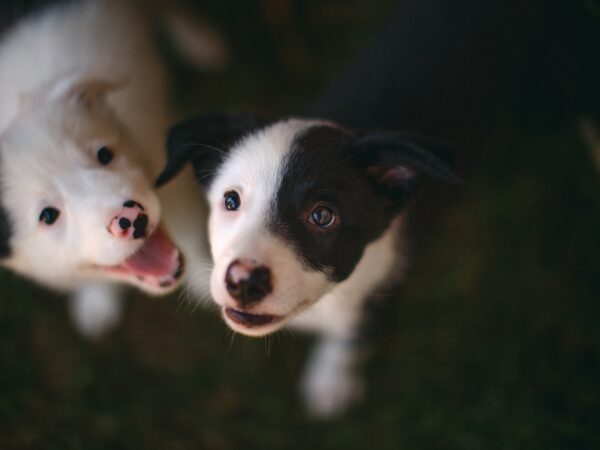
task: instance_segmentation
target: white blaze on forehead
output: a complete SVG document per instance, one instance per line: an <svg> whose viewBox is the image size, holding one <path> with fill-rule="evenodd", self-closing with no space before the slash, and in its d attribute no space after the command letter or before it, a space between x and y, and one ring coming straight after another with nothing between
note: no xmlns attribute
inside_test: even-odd
<svg viewBox="0 0 600 450"><path fill-rule="evenodd" d="M247 189L263 194L273 194L278 186L282 163L297 133L311 125L313 123L303 120L294 119L283 122L279 122L243 139L232 148L210 188L210 196L212 200L217 195L221 195L224 190L231 189L237 186L243 186Z"/></svg>
<svg viewBox="0 0 600 450"><path fill-rule="evenodd" d="M323 122L291 119L266 128L241 140L230 152L224 163L220 166L208 193L211 209L209 224L210 242L214 260L214 267L211 278L211 292L216 302L222 306L236 306L225 290L224 278L227 268L232 261L238 258L253 258L270 267L273 279L273 293L258 305L268 314L286 315L304 308L317 299L328 284L326 277L321 273L305 270L294 249L281 239L268 231L267 226L275 212L271 211L280 185L286 159L297 135L307 128ZM232 189L240 194L240 208L235 211L227 211L224 206L224 194Z"/></svg>
<svg viewBox="0 0 600 450"><path fill-rule="evenodd" d="M213 208L221 207L224 193L233 189L240 194L241 206L238 214L243 214L243 219L228 223L226 214L212 214L210 231L213 254L216 258L232 244L232 239L238 240L241 235L246 236L248 244L257 244L260 233L271 216L270 208L277 194L285 158L297 134L308 127L320 123L315 121L292 119L284 122L279 122L243 139L231 150L209 189L209 198ZM241 241L237 245L244 245ZM225 228L228 232L224 233Z"/></svg>

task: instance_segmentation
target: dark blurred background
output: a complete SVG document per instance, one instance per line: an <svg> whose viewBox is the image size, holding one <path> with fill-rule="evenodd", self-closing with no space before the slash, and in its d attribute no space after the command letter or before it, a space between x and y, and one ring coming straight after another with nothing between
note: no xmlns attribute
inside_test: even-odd
<svg viewBox="0 0 600 450"><path fill-rule="evenodd" d="M375 337L377 348L367 365L368 392L365 402L341 418L325 423L307 420L297 396L298 375L312 339L289 331L261 340L232 335L215 313L191 303L184 292L164 299L149 299L132 291L123 324L102 342L88 343L75 332L62 298L3 271L0 275L0 448L14 449L326 449L600 449L600 175L581 131L582 118L593 122L600 109L600 2L592 0L505 1L379 0L203 0L189 4L223 32L232 55L223 71L202 74L186 66L166 49L173 68L173 97L181 116L208 111L253 111L271 117L321 113L355 126L398 127L434 135L457 147L457 170L466 182L458 187L429 183L411 209L412 267L406 281L396 294Z"/></svg>

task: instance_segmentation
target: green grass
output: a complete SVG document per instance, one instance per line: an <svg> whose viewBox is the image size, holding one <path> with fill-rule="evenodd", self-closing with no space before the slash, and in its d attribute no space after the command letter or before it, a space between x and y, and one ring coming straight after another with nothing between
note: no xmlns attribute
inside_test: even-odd
<svg viewBox="0 0 600 450"><path fill-rule="evenodd" d="M430 186L413 209L413 263L408 279L397 295L386 328L379 333L377 350L367 366L368 394L366 402L343 418L325 424L306 419L296 393L297 378L311 339L287 332L262 341L232 336L215 313L190 305L185 298L149 299L132 291L123 324L114 334L96 344L83 341L72 328L63 299L4 272L0 276L0 448L12 449L296 449L579 449L600 449L600 175L595 173L575 124L569 123L551 129L533 130L503 122L489 147L461 174L468 182L458 187ZM275 44L260 24L254 29L239 17L227 22L234 32L249 26L248 39L237 49L246 53L256 47L257 61L245 54L224 75L199 76L183 72L176 81L191 93L182 110L247 108L287 113L301 107L330 71L356 51L386 14L385 3L371 15L345 17L329 48L320 48L313 37L302 40L309 56L306 68L280 65ZM300 12L299 36L311 24L322 36L331 26L327 13L312 2ZM213 2L213 14L220 17L219 2ZM283 92L275 99L269 92Z"/></svg>

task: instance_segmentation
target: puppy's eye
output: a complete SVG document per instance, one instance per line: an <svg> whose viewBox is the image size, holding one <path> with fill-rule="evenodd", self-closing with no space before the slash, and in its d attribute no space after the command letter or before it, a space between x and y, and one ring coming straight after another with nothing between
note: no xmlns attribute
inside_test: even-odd
<svg viewBox="0 0 600 450"><path fill-rule="evenodd" d="M55 223L58 218L60 214L60 211L55 208L51 207L48 207L43 209L39 217L39 221L44 223L48 225L51 225Z"/></svg>
<svg viewBox="0 0 600 450"><path fill-rule="evenodd" d="M331 228L336 224L337 220L336 216L333 210L325 206L316 206L311 212L309 218L309 223L323 229Z"/></svg>
<svg viewBox="0 0 600 450"><path fill-rule="evenodd" d="M105 166L109 164L114 158L114 152L104 145L97 150L97 159L100 163L101 164Z"/></svg>
<svg viewBox="0 0 600 450"><path fill-rule="evenodd" d="M224 205L226 209L230 211L234 211L238 209L240 207L241 201L239 195L236 191L229 191L224 194Z"/></svg>

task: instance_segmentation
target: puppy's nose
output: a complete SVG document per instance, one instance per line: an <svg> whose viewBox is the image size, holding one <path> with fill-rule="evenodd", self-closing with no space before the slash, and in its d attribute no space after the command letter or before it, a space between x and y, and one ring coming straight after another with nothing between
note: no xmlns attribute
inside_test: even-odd
<svg viewBox="0 0 600 450"><path fill-rule="evenodd" d="M260 301L272 291L271 276L270 268L260 264L256 261L248 259L239 259L232 262L227 269L225 279L226 288L229 294L243 306Z"/></svg>
<svg viewBox="0 0 600 450"><path fill-rule="evenodd" d="M143 206L139 203L133 200L128 200L123 203L121 211L115 216L111 220L108 226L108 231L116 237L126 239L137 239L146 237L149 220Z"/></svg>

